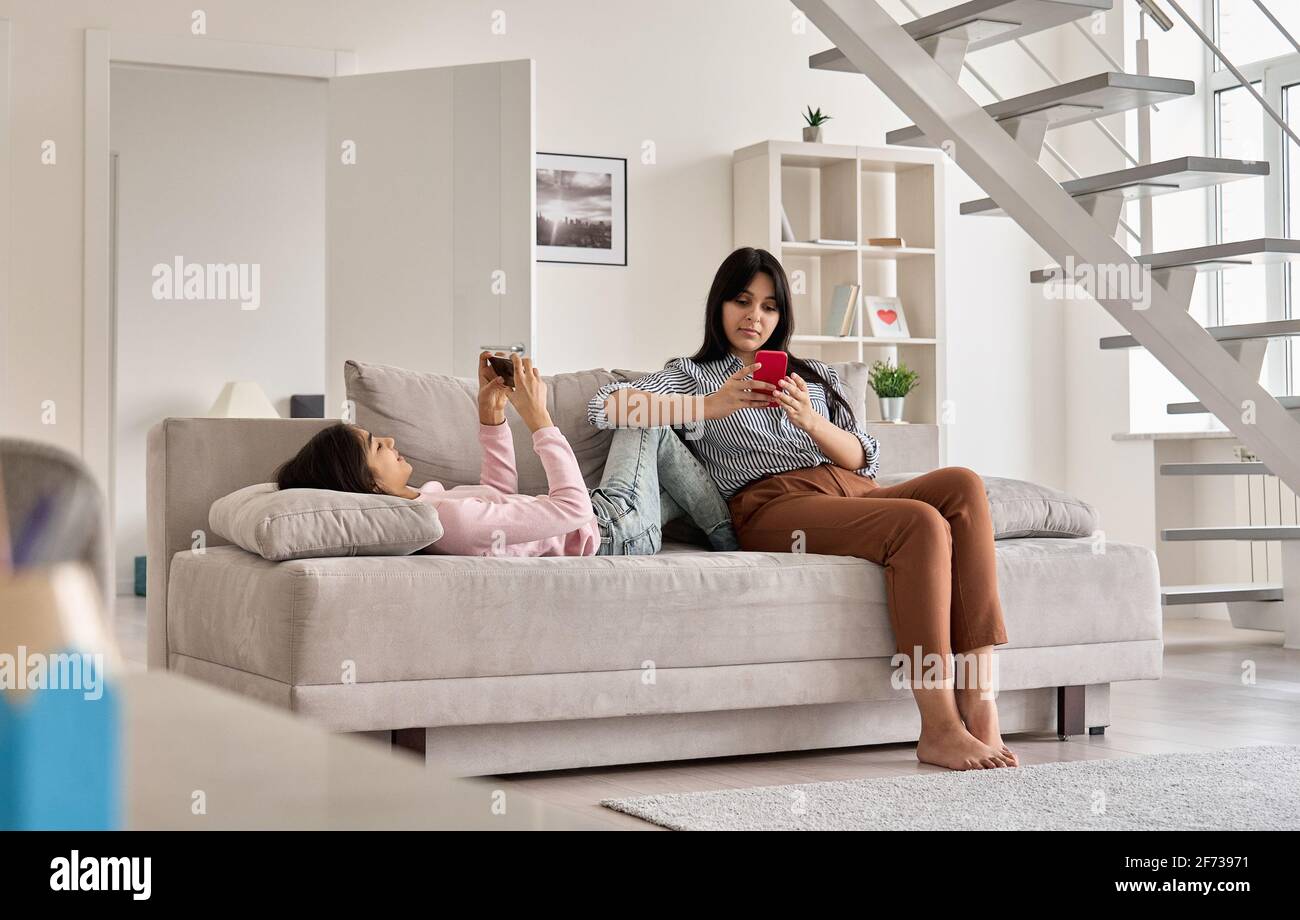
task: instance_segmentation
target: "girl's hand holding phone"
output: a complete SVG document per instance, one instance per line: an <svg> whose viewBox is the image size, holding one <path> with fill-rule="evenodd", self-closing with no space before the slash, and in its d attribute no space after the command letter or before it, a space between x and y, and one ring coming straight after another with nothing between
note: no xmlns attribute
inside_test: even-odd
<svg viewBox="0 0 1300 920"><path fill-rule="evenodd" d="M512 354L511 359L514 368L515 388L505 390L508 399L532 431L553 425L546 404L547 386L538 369L533 367L531 359Z"/></svg>
<svg viewBox="0 0 1300 920"><path fill-rule="evenodd" d="M491 366L488 360L491 355L487 350L479 354L478 373L479 390L478 395L478 404L480 423L487 425L499 425L505 422L505 409L510 391L503 380Z"/></svg>

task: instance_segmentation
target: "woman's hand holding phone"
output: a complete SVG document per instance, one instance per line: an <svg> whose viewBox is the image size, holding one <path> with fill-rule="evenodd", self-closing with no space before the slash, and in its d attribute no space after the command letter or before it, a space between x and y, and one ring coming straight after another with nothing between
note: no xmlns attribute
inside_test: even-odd
<svg viewBox="0 0 1300 920"><path fill-rule="evenodd" d="M488 359L493 356L488 351L482 351L479 356L478 379L479 384L478 403L480 422L486 425L499 425L505 422L505 409L510 391L505 382L492 367Z"/></svg>
<svg viewBox="0 0 1300 920"><path fill-rule="evenodd" d="M823 418L812 406L806 382L797 374L791 374L779 380L780 388L774 396L793 425L810 435Z"/></svg>
<svg viewBox="0 0 1300 920"><path fill-rule="evenodd" d="M740 369L731 375L719 390L705 398L705 418L723 418L740 409L747 408L764 408L769 406L772 399L771 393L775 388L772 384L749 378L753 371L759 368L760 364L751 364Z"/></svg>
<svg viewBox="0 0 1300 920"><path fill-rule="evenodd" d="M512 354L511 359L514 369L515 388L505 390L508 400L531 430L535 432L539 429L553 425L546 404L547 386L540 373L532 364L531 359L521 357L517 354Z"/></svg>

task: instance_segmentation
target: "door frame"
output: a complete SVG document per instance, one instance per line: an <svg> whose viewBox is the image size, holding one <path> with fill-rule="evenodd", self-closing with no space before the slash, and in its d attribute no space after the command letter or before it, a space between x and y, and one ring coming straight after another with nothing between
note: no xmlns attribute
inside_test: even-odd
<svg viewBox="0 0 1300 920"><path fill-rule="evenodd" d="M83 459L103 491L109 520L115 530L115 470L116 326L112 255L112 187L110 153L110 85L112 64L137 64L325 79L357 73L357 55L349 51L223 41L197 37L135 34L88 28L85 32L84 103L83 328L81 439ZM8 23L0 20L0 101L8 108ZM8 226L0 234L0 272L8 272ZM0 160L0 208L8 199L8 171L5 160ZM0 140L4 140L8 118L0 118ZM0 157L8 157L9 143L0 143ZM7 274L0 276L1 290L7 291ZM115 564L110 540L110 568Z"/></svg>
<svg viewBox="0 0 1300 920"><path fill-rule="evenodd" d="M11 143L10 120L11 98L11 25L9 20L0 19L0 214L5 216L0 222L0 423L4 422L6 414L11 409L8 405L10 363L8 359L10 287L12 214L11 183Z"/></svg>

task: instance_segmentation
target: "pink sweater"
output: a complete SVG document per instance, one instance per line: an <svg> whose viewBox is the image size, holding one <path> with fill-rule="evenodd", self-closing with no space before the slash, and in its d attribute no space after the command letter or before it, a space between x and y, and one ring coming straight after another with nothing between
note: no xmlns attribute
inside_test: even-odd
<svg viewBox="0 0 1300 920"><path fill-rule="evenodd" d="M419 487L419 500L436 506L445 534L423 552L473 556L595 556L600 543L600 534L588 493L572 448L556 426L545 427L533 433L533 446L547 474L549 493L543 496L518 495L513 441L507 424L480 425L479 438L482 450L481 485L456 486L449 490L432 480Z"/></svg>

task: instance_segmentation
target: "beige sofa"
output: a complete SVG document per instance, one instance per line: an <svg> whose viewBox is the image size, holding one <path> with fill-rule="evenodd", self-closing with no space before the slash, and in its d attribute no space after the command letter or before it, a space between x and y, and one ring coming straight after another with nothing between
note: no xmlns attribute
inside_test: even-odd
<svg viewBox="0 0 1300 920"><path fill-rule="evenodd" d="M714 553L673 541L658 556L569 558L347 557L271 562L222 541L208 530L210 503L235 489L262 481L328 420L166 419L149 435L149 662L311 717L337 731L389 733L455 773L484 774L913 741L920 722L908 692L891 687L892 637L882 567L856 558L805 554ZM1144 547L1110 543L1099 553L1091 540L1035 537L997 541L998 573L1010 642L1001 652L999 705L1007 731L1099 732L1109 721L1109 683L1161 675L1161 623L1155 555ZM475 443L471 382L430 385L424 374L403 381L409 400L434 400L436 423L385 412L364 366L349 365L349 396L358 401L358 423L405 441L430 424L449 455ZM552 386L553 416L575 445L589 485L597 483L608 433L594 432L585 420L585 400L612 372L561 375ZM882 476L934 468L934 447L924 428L872 425L882 447ZM465 477L475 458L440 454L414 460L449 482ZM861 417L865 417L863 368L840 368ZM538 491L529 449L518 447L522 491Z"/></svg>

